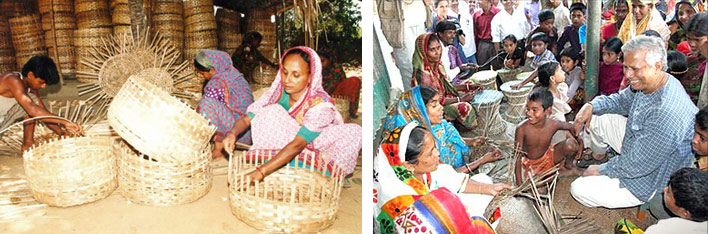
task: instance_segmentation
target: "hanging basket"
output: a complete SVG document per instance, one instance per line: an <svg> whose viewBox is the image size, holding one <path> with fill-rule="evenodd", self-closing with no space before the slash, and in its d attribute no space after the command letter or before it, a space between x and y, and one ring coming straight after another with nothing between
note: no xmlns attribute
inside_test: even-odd
<svg viewBox="0 0 708 234"><path fill-rule="evenodd" d="M108 110L108 121L118 134L139 151L160 162L179 163L191 160L208 145L211 138L215 131L215 127L210 125L208 120L165 91L145 80L132 75L124 84L113 100Z"/></svg>
<svg viewBox="0 0 708 234"><path fill-rule="evenodd" d="M303 233L314 233L331 226L335 219L339 204L343 176L339 168L331 163L327 157L306 150L298 156L307 168L295 167L293 163L288 164L264 178L264 180L248 186L242 186L251 182L244 176L253 171L267 160L276 155L277 151L267 150L257 150L235 155L230 162L229 173L229 197L231 212L238 218L247 224L257 229L268 232Z"/></svg>
<svg viewBox="0 0 708 234"><path fill-rule="evenodd" d="M37 201L53 206L64 207L79 205L99 200L111 194L118 187L116 161L110 151L111 138L106 136L100 137L92 136L88 137L65 138L44 143L32 148L24 153L24 167L30 190Z"/></svg>
<svg viewBox="0 0 708 234"><path fill-rule="evenodd" d="M113 146L113 153L118 158L119 170L120 194L132 202L145 205L160 206L167 206L183 204L195 201L205 195L211 187L212 182L211 151L205 148L193 155L189 155L190 160L177 163L171 163L158 160L149 156L138 153L122 140Z"/></svg>

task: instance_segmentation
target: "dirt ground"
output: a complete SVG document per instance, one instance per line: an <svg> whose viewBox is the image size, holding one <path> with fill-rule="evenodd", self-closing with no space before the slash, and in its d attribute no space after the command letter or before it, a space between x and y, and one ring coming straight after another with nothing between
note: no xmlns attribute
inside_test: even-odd
<svg viewBox="0 0 708 234"><path fill-rule="evenodd" d="M121 196L117 190L108 197L89 204L66 208L42 207L16 215L9 215L0 208L0 233L258 233L258 230L242 222L230 212L225 174L217 175L215 174L210 191L203 197L193 203L168 207L156 207L134 204ZM337 218L331 226L320 233L362 233L361 226L362 189L361 180L361 157L353 176L348 179L351 183L351 188L342 189ZM0 185L5 181L12 181L25 177L22 158L0 155ZM41 92L44 100L70 100L76 98L76 86L78 82L68 79L63 87L53 86ZM216 168L226 166L228 161L221 159L211 163ZM358 119L354 119L349 122L361 124L361 110Z"/></svg>

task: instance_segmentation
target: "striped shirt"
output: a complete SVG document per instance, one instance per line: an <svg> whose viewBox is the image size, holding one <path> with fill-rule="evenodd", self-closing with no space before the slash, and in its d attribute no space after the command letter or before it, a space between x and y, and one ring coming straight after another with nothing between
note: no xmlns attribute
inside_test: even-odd
<svg viewBox="0 0 708 234"><path fill-rule="evenodd" d="M668 73L668 82L654 93L646 94L641 91L632 92L630 88L625 89L609 96L600 96L591 101L594 115L611 114L617 114L627 116L626 131L622 142L621 155L613 158L599 167L600 174L620 179L620 187L626 188L640 200L647 202L655 192L664 188L667 184L671 174L681 168L690 166L692 161L692 147L691 140L694 133L695 114L699 111L691 101L679 81Z"/></svg>

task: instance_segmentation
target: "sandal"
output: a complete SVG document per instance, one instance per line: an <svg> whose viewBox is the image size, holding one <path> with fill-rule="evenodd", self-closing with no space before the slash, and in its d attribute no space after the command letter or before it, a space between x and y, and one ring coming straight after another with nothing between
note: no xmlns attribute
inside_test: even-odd
<svg viewBox="0 0 708 234"><path fill-rule="evenodd" d="M579 168L583 168L583 169L587 168L591 165L598 165L603 163L607 161L608 157L607 156L603 159L599 160L595 159L592 155L592 151L586 149L582 154L581 159L577 160L576 165Z"/></svg>

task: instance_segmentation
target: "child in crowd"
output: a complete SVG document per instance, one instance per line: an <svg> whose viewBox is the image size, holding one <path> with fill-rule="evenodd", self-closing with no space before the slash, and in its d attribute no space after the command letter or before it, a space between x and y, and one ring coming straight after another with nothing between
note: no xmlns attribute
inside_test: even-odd
<svg viewBox="0 0 708 234"><path fill-rule="evenodd" d="M531 41L532 43L531 37L537 33L542 32L548 36L549 40L546 47L551 53L556 54L555 42L558 40L558 35L557 30L554 26L554 13L550 10L542 10L538 15L540 24L535 28L532 31L529 35L526 41L526 50L530 51L532 50Z"/></svg>
<svg viewBox="0 0 708 234"><path fill-rule="evenodd" d="M578 66L580 62L580 58L578 53L573 52L572 49L565 49L560 52L560 64L562 69L565 73L566 77L565 82L568 86L567 96L571 98L567 101L570 103L576 101L577 98L583 99L584 97L583 84L585 75L580 66Z"/></svg>
<svg viewBox="0 0 708 234"><path fill-rule="evenodd" d="M510 69L514 69L524 65L524 49L518 45L516 37L512 34L508 34L503 40L503 48L507 55L504 61L504 67Z"/></svg>
<svg viewBox="0 0 708 234"><path fill-rule="evenodd" d="M672 174L669 180L668 185L664 190L663 202L666 208L677 217L659 220L659 222L653 225L648 227L644 233L648 234L667 233L684 233L688 234L708 232L708 173L699 170L695 168L682 168Z"/></svg>
<svg viewBox="0 0 708 234"><path fill-rule="evenodd" d="M708 106L699 111L696 115L695 120L695 132L692 141L693 150L697 158L696 162L698 168L708 173Z"/></svg>
<svg viewBox="0 0 708 234"><path fill-rule="evenodd" d="M667 51L667 60L668 72L678 80L683 80L684 76L688 71L687 61L686 57L683 53L673 50Z"/></svg>
<svg viewBox="0 0 708 234"><path fill-rule="evenodd" d="M627 87L627 83L624 78L623 67L621 60L622 55L621 48L623 44L620 39L616 37L612 37L603 43L602 56L602 61L599 65L598 83L600 95L608 95L619 92L618 91Z"/></svg>
<svg viewBox="0 0 708 234"><path fill-rule="evenodd" d="M556 44L557 50L562 50L569 46L579 53L580 53L581 49L579 33L581 26L585 25L585 19L586 7L583 3L577 2L570 5L571 22L572 24L566 27L563 31L563 33L558 40Z"/></svg>
<svg viewBox="0 0 708 234"><path fill-rule="evenodd" d="M535 34L531 37L531 43L532 47L531 51L535 54L535 56L529 66L532 70L536 70L524 80L520 83L511 87L514 89L517 89L523 86L529 82L533 80L538 76L538 72L536 69L541 65L550 62L554 62L556 61L555 57L552 52L547 49L547 45L549 42L549 38L544 32L540 32Z"/></svg>
<svg viewBox="0 0 708 234"><path fill-rule="evenodd" d="M551 141L552 136L559 130L566 130L574 133L574 129L572 124L551 119L548 118L551 113L551 109L553 102L553 96L547 88L537 88L529 95L526 107L526 115L528 119L523 122L517 127L515 135L515 146L525 152L523 156L516 158L515 169L514 167L516 185L519 185L533 174L539 174L550 169L555 165L565 161L564 167L568 170L572 168L573 159L579 148L578 141L572 137L554 145Z"/></svg>

